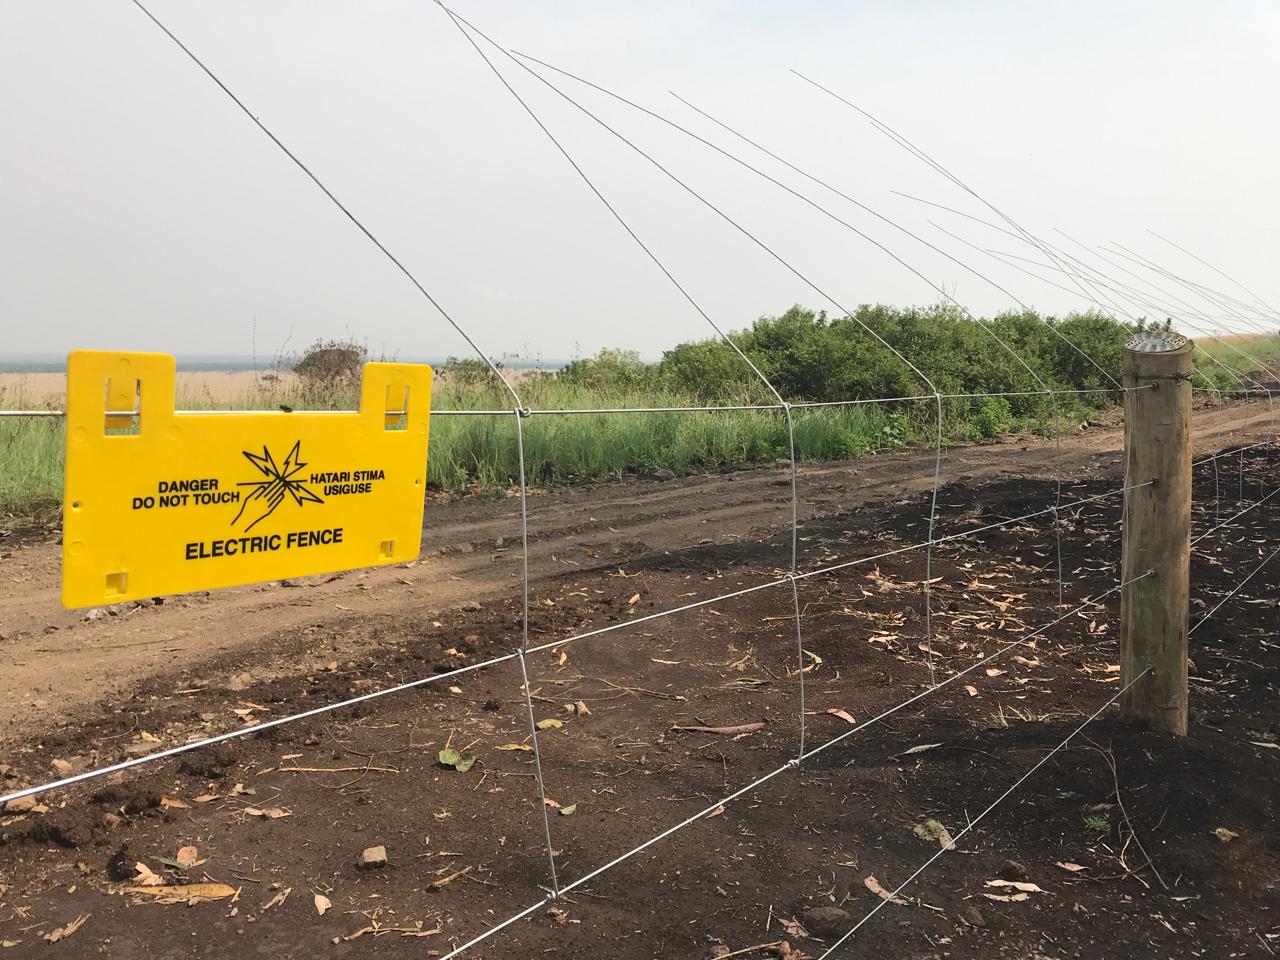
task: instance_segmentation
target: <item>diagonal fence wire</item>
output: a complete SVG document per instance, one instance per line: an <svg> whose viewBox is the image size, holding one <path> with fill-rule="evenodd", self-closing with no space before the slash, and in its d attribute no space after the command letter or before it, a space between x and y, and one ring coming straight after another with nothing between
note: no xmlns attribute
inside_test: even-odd
<svg viewBox="0 0 1280 960"><path fill-rule="evenodd" d="M1090 285L1098 294L1098 286L1111 291L1141 308L1154 308L1174 314L1187 326L1205 332L1205 328L1186 320L1186 310L1209 323L1213 323L1204 313L1189 302L1157 286L1149 280L1118 264L1110 257L1089 249L1060 230L1057 230L1063 237L1149 287L1181 306L1172 306L1168 303L1160 303L1131 285L1115 279L1052 245L1040 244L1037 248L1047 247L1062 256L1079 275L1081 267L1097 279L1091 279ZM1231 307L1206 286L1193 284L1117 243L1122 253L1103 249L1104 253L1120 257L1164 277L1175 281L1229 311ZM1197 353L1221 369L1229 377L1239 383L1247 394L1255 391L1245 383L1246 376L1266 398L1272 419L1272 432L1280 436L1280 431L1276 426L1276 414L1272 389L1254 378L1233 369L1198 344L1193 344ZM1043 267L1050 267L1035 261L983 248L933 223L935 228L977 251L997 258L1011 266L1044 282L1091 301L1097 306L1102 306L1097 297L1071 290L1011 262L1010 258L1027 262ZM997 225L948 206L900 192L904 197L974 221L1023 242L1032 243L1032 239L1015 234ZM1258 359L1249 355L1209 328L1206 335L1229 351L1265 370ZM1208 385L1208 389L1220 397L1223 392L1203 370L1193 369L1193 375L1200 375ZM1233 318L1250 324L1264 333L1269 332L1237 312L1229 315ZM1070 272L1058 260L1053 265L1069 276ZM1215 462L1215 491L1219 490L1218 469ZM1115 301L1109 301L1112 305L1125 312Z"/></svg>
<svg viewBox="0 0 1280 960"><path fill-rule="evenodd" d="M954 263L1010 298L1026 312L1046 325L1051 325L1016 295L993 279L924 238L824 180L792 163L675 93L675 98L713 123L771 158L908 236ZM908 265L909 269L932 287L946 300L960 309L965 316L977 323L1006 352L1020 365L1050 399L1055 449L1055 504L1060 506L1062 493L1061 456L1061 419L1057 395L1023 357L986 323L973 314L942 286L936 284ZM790 188L695 134L689 133L695 138L740 163L809 203L858 235L870 240L864 233ZM1055 525L1055 546L1059 605L1063 602L1064 582L1062 566L1061 525ZM668 122L672 122L651 111L644 111ZM676 129L685 130L678 125L672 124Z"/></svg>
<svg viewBox="0 0 1280 960"><path fill-rule="evenodd" d="M139 0L129 1L174 43L235 105L259 130L271 140L316 187L320 190L414 287L471 347L497 379L503 383L518 408L522 406L519 395L493 362L479 347L466 331L428 290L412 271L382 243L377 237L285 143L277 137L219 77L175 34Z"/></svg>
<svg viewBox="0 0 1280 960"><path fill-rule="evenodd" d="M1266 311L1260 315L1268 322L1273 323L1280 321L1280 311L1234 278L1191 251L1153 230L1147 232L1200 263L1242 290L1258 302ZM1239 306L1252 310L1257 310L1237 300Z"/></svg>
<svg viewBox="0 0 1280 960"><path fill-rule="evenodd" d="M1225 596L1196 623L1188 631L1188 635L1193 633L1213 617L1221 607L1240 592L1245 585L1265 567L1280 554L1280 547L1267 556Z"/></svg>
<svg viewBox="0 0 1280 960"><path fill-rule="evenodd" d="M1271 492L1230 517L1216 524L1190 541L1193 548L1201 541L1262 505L1280 493L1280 486Z"/></svg>
<svg viewBox="0 0 1280 960"><path fill-rule="evenodd" d="M995 207L933 158L903 136L846 98L793 69L792 73L800 79L825 93L859 113L872 123L873 127L968 194L972 196L1002 219L1028 242L1040 249L1053 261L1053 254L1044 248L1043 244L1000 210ZM1113 375L1102 367L1096 360L1080 349L1055 328L1051 328L1092 366L1118 389L1121 385Z"/></svg>
<svg viewBox="0 0 1280 960"><path fill-rule="evenodd" d="M831 90L793 70L796 76L848 106L869 120L876 129L991 210L1018 233L1015 234L1001 227L994 227L1027 243L1039 250L1074 283L1093 302L1107 312L1099 299L1100 292L1090 279L1082 277L1079 270L1069 269L1055 254L1055 249L1031 234L962 181L949 170L910 141L857 105ZM1243 385L1244 380L1202 348L1193 344L1194 348L1217 363ZM1215 490L1218 489L1218 469L1215 462ZM1265 388L1269 406L1272 402L1271 391ZM989 226L996 226L980 219L970 217ZM1239 476L1243 485L1243 468ZM1272 405L1273 426L1275 413ZM1127 312L1120 306L1121 312Z"/></svg>
<svg viewBox="0 0 1280 960"><path fill-rule="evenodd" d="M1014 260L1020 260L1051 269L1052 266L1028 259L983 248L930 221L937 230L975 250L994 257L1024 273L1076 296L1080 296L1105 309L1097 297L1061 286L1036 273L1018 265ZM1096 293L1098 285L1113 290L1121 297L1141 307L1166 307L1170 305L1156 303L1130 285L1117 281L1095 268L1089 267L1076 257L1052 247L1070 263L1082 267L1101 280L1093 280L1092 284ZM1280 430L1277 429L1273 390L1251 376L1247 377L1257 388L1251 387L1245 382L1245 376L1230 367L1198 344L1193 343L1193 349L1200 355L1222 369L1224 373L1240 384L1241 389L1235 392L1247 395L1258 393L1265 395L1270 413L1273 434L1280 439ZM1020 241L1031 242L995 224L947 206L907 194L899 194L909 199L945 210L951 213L974 221L992 229L1002 232ZM1198 311L1187 301L1174 297L1138 275L1106 258L1102 258L1115 267L1131 275L1167 296L1172 297L1198 315L1202 315L1202 311ZM1215 512L1220 516L1221 504L1221 476L1216 457L1212 461L1214 472ZM1209 329L1210 338L1235 353L1259 365L1259 369L1263 369L1259 361L1245 353ZM1192 376L1199 375L1208 385L1207 389L1221 400L1224 392L1201 368L1197 367L1192 370ZM1185 325L1194 329L1204 329L1186 321L1184 312L1175 307L1170 310L1179 315ZM1241 463L1238 475L1240 494L1239 500L1243 500L1243 464ZM1084 246L1059 230L1061 234L1073 243L1087 250ZM1054 263L1065 273L1069 271L1060 263ZM1220 438L1225 425L1220 425L1217 432ZM1124 312L1124 308L1109 300L1112 305ZM1131 257L1124 257L1142 265L1147 265ZM1106 279L1119 286L1107 286Z"/></svg>

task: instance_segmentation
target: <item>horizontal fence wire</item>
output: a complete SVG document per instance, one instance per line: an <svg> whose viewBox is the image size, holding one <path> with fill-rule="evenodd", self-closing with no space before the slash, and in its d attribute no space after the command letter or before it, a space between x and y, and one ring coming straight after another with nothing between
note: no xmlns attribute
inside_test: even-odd
<svg viewBox="0 0 1280 960"><path fill-rule="evenodd" d="M35 786L0 795L0 806L9 801L59 789L114 773L121 772L233 739L243 737L459 676L516 659L523 653L516 651L451 670L268 721L253 726L226 732ZM927 547L927 543L921 542L873 555L784 576L684 605L526 648L522 655L539 653L582 640L592 638L765 590L786 586L794 582L825 575ZM1053 513L1058 510L1074 509L1150 485L1149 481L1143 484L1120 488L1065 504L1060 508L1052 507L937 538L932 542L937 545L963 539Z"/></svg>
<svg viewBox="0 0 1280 960"><path fill-rule="evenodd" d="M522 408L524 416L728 412L760 410L800 409L932 401L937 399L952 400L1020 397L1112 394L1154 389L1155 383L1135 387L991 392L925 394L829 401L799 401L787 403L664 406L648 407L568 408ZM512 416L512 409L432 409L428 415L432 417L471 416ZM179 415L241 415L251 413L272 412L268 409L181 409L173 411ZM0 417L65 417L65 410L0 410ZM361 411L352 409L338 410L307 410L289 411L311 414L350 415ZM124 416L138 416L140 411L108 411L107 415Z"/></svg>
<svg viewBox="0 0 1280 960"><path fill-rule="evenodd" d="M1237 447L1233 447L1215 454L1206 456L1193 461L1191 466L1194 468L1220 460L1237 456L1247 451L1277 444L1277 438L1271 439Z"/></svg>
<svg viewBox="0 0 1280 960"><path fill-rule="evenodd" d="M1046 624L937 684L889 708L878 715L825 742L798 759L791 759L748 784L720 799L626 852L561 887L559 896L563 896L620 865L638 854L758 788L786 771L799 768L802 762L891 716L908 706L935 693L979 667L989 663L1009 650L1022 646L1045 631L1091 606L1095 606L1128 585L1153 575L1154 571L1147 571L1107 590ZM559 898L551 894L481 933L443 956L440 960L448 960L461 954ZM1102 708L1119 698L1119 694Z"/></svg>

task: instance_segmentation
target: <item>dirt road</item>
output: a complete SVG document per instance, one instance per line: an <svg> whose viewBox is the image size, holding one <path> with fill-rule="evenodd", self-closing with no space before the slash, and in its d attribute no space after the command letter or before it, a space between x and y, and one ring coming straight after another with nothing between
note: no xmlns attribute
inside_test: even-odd
<svg viewBox="0 0 1280 960"><path fill-rule="evenodd" d="M94 701L123 697L138 682L177 665L198 672L217 659L244 650L258 651L249 671L255 679L296 668L279 637L305 625L354 615L418 612L425 620L467 601L482 601L515 590L520 574L518 499L507 495L434 496L426 509L423 558L413 567L384 568L225 590L210 594L86 612L63 610L59 603L59 545L50 538L0 546L0 730L17 739ZM790 523L789 471L783 466L661 481L641 478L534 490L529 500L530 574L535 581L570 571L591 575L699 546L766 541ZM1102 476L1118 476L1122 430L1112 426L1085 429L1062 440L1060 452L1052 441L1026 436L943 451L940 482L947 485L1002 478L1053 479L1058 469L1068 485ZM801 524L843 515L866 503L900 498L931 488L933 450L902 450L846 462L802 466L799 475ZM1269 437L1273 418L1263 402L1200 411L1196 419L1198 453ZM806 539L801 542L802 560L827 548ZM353 637L350 654L359 652L361 641Z"/></svg>

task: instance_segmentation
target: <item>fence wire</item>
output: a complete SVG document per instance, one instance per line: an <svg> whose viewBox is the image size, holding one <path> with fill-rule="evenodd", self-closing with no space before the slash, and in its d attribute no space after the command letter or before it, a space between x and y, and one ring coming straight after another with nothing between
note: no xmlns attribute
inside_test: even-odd
<svg viewBox="0 0 1280 960"><path fill-rule="evenodd" d="M767 411L798 410L873 405L890 405L937 400L964 400L1013 397L1113 395L1155 388L1151 384L1132 387L1079 389L1067 388L1027 391L968 392L908 395L823 401L781 401L777 403L595 408L539 408L535 406L521 407L524 417L629 414L662 414ZM512 415L512 409L431 409L429 417L481 416L504 417ZM58 409L0 409L0 417L37 418L65 418L65 411ZM251 409L179 409L174 412L180 415L239 415L263 412ZM311 411L307 413L336 415L358 413L355 409ZM107 414L115 416L137 416L140 411L108 410ZM1238 391L1241 395L1260 391Z"/></svg>

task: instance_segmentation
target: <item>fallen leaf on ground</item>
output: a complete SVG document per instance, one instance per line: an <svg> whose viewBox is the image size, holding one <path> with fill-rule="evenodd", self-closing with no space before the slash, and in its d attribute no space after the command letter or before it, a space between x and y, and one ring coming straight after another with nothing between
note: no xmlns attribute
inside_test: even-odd
<svg viewBox="0 0 1280 960"><path fill-rule="evenodd" d="M826 710L827 714L837 717L852 725L856 724L856 719L846 711L838 708L830 708Z"/></svg>
<svg viewBox="0 0 1280 960"><path fill-rule="evenodd" d="M397 933L402 937L426 937L436 935L442 932L442 928L438 926L432 929L426 930L420 929L421 923L418 927L412 928L389 927L377 925L363 927L353 933L339 938L343 942L349 942L357 939L367 934L372 934L376 936Z"/></svg>
<svg viewBox="0 0 1280 960"><path fill-rule="evenodd" d="M1087 869L1087 867L1071 862L1055 862L1055 866L1059 867L1059 868L1071 873L1078 873Z"/></svg>
<svg viewBox="0 0 1280 960"><path fill-rule="evenodd" d="M314 894L314 904L318 915L322 916L331 908L332 904L329 898L319 894Z"/></svg>
<svg viewBox="0 0 1280 960"><path fill-rule="evenodd" d="M291 813L280 808L265 808L248 807L244 809L244 813L249 816L270 819L279 819L291 816Z"/></svg>
<svg viewBox="0 0 1280 960"><path fill-rule="evenodd" d="M1022 881L1013 881L1000 879L986 880L985 885L989 887L1007 888L1011 888L1024 893L1033 893L1044 892L1039 886L1034 883Z"/></svg>
<svg viewBox="0 0 1280 960"><path fill-rule="evenodd" d="M983 892L983 896L993 901L1006 902L1020 902L1028 900L1031 895L1021 892L1008 895L1003 895Z"/></svg>
<svg viewBox="0 0 1280 960"><path fill-rule="evenodd" d="M547 718L537 722L536 726L538 730L556 729L564 727L564 722L558 719L552 718Z"/></svg>
<svg viewBox="0 0 1280 960"><path fill-rule="evenodd" d="M166 809L189 809L191 805L181 799L165 796L161 798L161 806Z"/></svg>
<svg viewBox="0 0 1280 960"><path fill-rule="evenodd" d="M1239 833L1224 827L1218 827L1213 831L1221 843L1226 844L1239 837Z"/></svg>
<svg viewBox="0 0 1280 960"><path fill-rule="evenodd" d="M985 670L986 676L994 678L1004 675L1007 671L997 668L988 668Z"/></svg>
<svg viewBox="0 0 1280 960"><path fill-rule="evenodd" d="M971 685L966 685L965 689L969 696L974 697L978 696L979 692L977 688Z"/></svg>
<svg viewBox="0 0 1280 960"><path fill-rule="evenodd" d="M137 883L142 886L156 886L163 885L164 881L162 877L156 874L143 862L136 862L134 866Z"/></svg>
<svg viewBox="0 0 1280 960"><path fill-rule="evenodd" d="M211 794L207 794L194 798L193 802L202 804L211 802L220 799L219 795Z"/></svg>
<svg viewBox="0 0 1280 960"><path fill-rule="evenodd" d="M1280 750L1280 743L1259 741L1249 741L1251 745L1263 748Z"/></svg>
<svg viewBox="0 0 1280 960"><path fill-rule="evenodd" d="M146 895L162 898L163 902L178 903L183 902L191 904L221 899L232 896L236 893L235 889L223 883L198 883L196 884L152 886L132 886L123 888L123 892L138 895Z"/></svg>
<svg viewBox="0 0 1280 960"><path fill-rule="evenodd" d="M934 819L929 819L913 827L913 832L918 838L930 841L937 841L943 850L955 850L955 844L947 829L938 821Z"/></svg>
<svg viewBox="0 0 1280 960"><path fill-rule="evenodd" d="M497 750L502 751L520 751L531 752L533 748L529 745L520 743L508 743L496 747Z"/></svg>
<svg viewBox="0 0 1280 960"><path fill-rule="evenodd" d="M762 721L734 726L717 727L703 726L673 726L671 730L686 732L697 732L724 735L739 735L752 733L764 729L766 724Z"/></svg>
<svg viewBox="0 0 1280 960"><path fill-rule="evenodd" d="M264 913L269 910L284 903L290 895L292 888L287 886L263 906L260 912Z"/></svg>
<svg viewBox="0 0 1280 960"><path fill-rule="evenodd" d="M56 929L44 937L46 941L52 944L71 936L87 921L90 915L81 915L66 925Z"/></svg>
<svg viewBox="0 0 1280 960"><path fill-rule="evenodd" d="M198 849L194 846L185 846L179 849L176 859L179 864L186 869L197 865L206 861L198 860Z"/></svg>
<svg viewBox="0 0 1280 960"><path fill-rule="evenodd" d="M572 815L576 811L577 803L564 807L559 810L560 815L565 816Z"/></svg>
<svg viewBox="0 0 1280 960"><path fill-rule="evenodd" d="M885 889L873 875L868 875L863 882L865 887L870 891L878 896L882 899L898 905L907 905L907 901L900 897L896 896L889 891Z"/></svg>
<svg viewBox="0 0 1280 960"><path fill-rule="evenodd" d="M635 605L640 599L641 596L638 592L628 599L628 605Z"/></svg>
<svg viewBox="0 0 1280 960"><path fill-rule="evenodd" d="M942 746L941 742L917 745L910 748L895 756L898 757L922 753L929 750Z"/></svg>
<svg viewBox="0 0 1280 960"><path fill-rule="evenodd" d="M795 919L779 918L782 926L788 935L800 939L805 939L809 937L808 931Z"/></svg>
<svg viewBox="0 0 1280 960"><path fill-rule="evenodd" d="M558 802L551 798L546 798L544 802L546 806L552 809L560 809L561 806Z"/></svg>
<svg viewBox="0 0 1280 960"><path fill-rule="evenodd" d="M478 758L474 751L469 750L461 753L450 748L445 748L438 753L438 760L440 765L454 769L460 773L466 773L473 767Z"/></svg>

